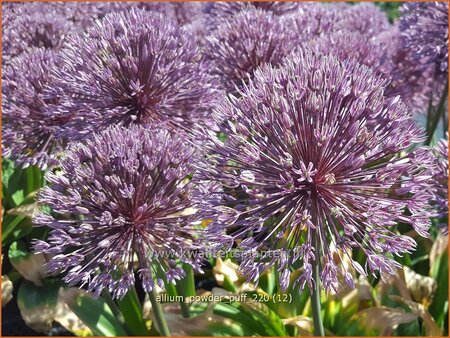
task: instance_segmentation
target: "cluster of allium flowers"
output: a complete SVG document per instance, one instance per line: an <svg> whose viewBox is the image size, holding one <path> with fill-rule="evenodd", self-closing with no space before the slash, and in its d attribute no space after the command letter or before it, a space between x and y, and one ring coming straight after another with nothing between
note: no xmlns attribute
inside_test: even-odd
<svg viewBox="0 0 450 338"><path fill-rule="evenodd" d="M448 220L448 176L449 171L448 160L448 133L446 138L439 141L439 143L435 146L433 150L435 154L436 158L436 169L434 173L433 181L434 195L432 203L438 213L437 218L444 220ZM443 225L448 232L448 221Z"/></svg>
<svg viewBox="0 0 450 338"><path fill-rule="evenodd" d="M220 25L207 39L205 49L206 59L211 63L209 72L219 77L226 91L233 92L250 78L256 68L263 64L278 65L292 51L294 39L298 34L283 24L281 19L269 12L258 9L250 9L241 12Z"/></svg>
<svg viewBox="0 0 450 338"><path fill-rule="evenodd" d="M402 36L405 47L415 51L416 61L424 63L430 63L435 65L438 72L448 74L448 43L449 39L448 32L448 2L430 2L426 3L412 2L406 2L401 8L400 28L402 32Z"/></svg>
<svg viewBox="0 0 450 338"><path fill-rule="evenodd" d="M59 127L67 121L67 116L61 116L57 114L52 114L53 107L57 102L45 98L43 93L46 87L50 82L49 75L50 71L56 64L56 57L53 51L40 48L30 50L13 59L10 65L4 67L2 89L2 136L3 156L10 157L23 167L31 165L37 165L42 169L56 164L58 155L62 150L62 141L56 137Z"/></svg>
<svg viewBox="0 0 450 338"><path fill-rule="evenodd" d="M74 137L84 137L92 131L102 130L113 124L127 126L135 124L144 125L150 123L158 123L166 121L169 127L186 127L193 123L205 120L217 93L202 61L202 57L195 36L178 27L159 13L131 9L130 11L110 14L90 28L84 36L76 35L69 37L67 43L60 53L62 66L54 72L55 80L55 89L48 96L63 96L67 102L60 109L74 115L74 120L66 129L65 133Z"/></svg>
<svg viewBox="0 0 450 338"><path fill-rule="evenodd" d="M4 18L2 25L2 50L3 62L9 63L11 58L15 57L27 50L34 47L50 49L56 50L60 48L67 34L73 27L71 23L52 4L35 2L37 3L29 3L25 5L20 3L9 4L8 6L2 6Z"/></svg>
<svg viewBox="0 0 450 338"><path fill-rule="evenodd" d="M430 195L427 191L433 159L428 149L419 148L408 154L407 149L413 144L424 140L424 133L411 118L406 107L399 98L387 99L384 95L385 82L366 67L350 62L342 62L332 56L324 56L306 50L289 58L278 70L268 65L257 70L253 81L243 90L239 99L232 98L218 107L219 113L230 117L227 140L223 143L213 138L207 146L209 164L199 169L206 181L219 182L224 186L224 193L213 196L220 207L228 211L222 221L232 239L237 240L237 247L251 253L270 250L282 253L265 260L257 255L245 255L241 265L242 272L252 281L258 281L259 275L269 266L275 265L280 273L280 283L285 289L289 283L290 267L303 263L303 272L296 281L301 287L313 285L312 265L322 258L320 279L325 290L336 290L342 278L348 285L353 286L351 275L342 263L342 255L347 255L358 272L364 275L378 271L380 275L393 274L401 266L392 257L413 251L417 243L411 238L397 233L395 226L398 222L410 224L420 235L425 236L430 225L428 206ZM365 269L352 258L352 250L361 250L367 258ZM295 250L300 254L290 255L288 250Z"/></svg>
<svg viewBox="0 0 450 338"><path fill-rule="evenodd" d="M167 131L133 126L128 128L113 126L89 139L72 145L61 162L61 172L47 174L49 185L39 193L38 202L52 209L50 214L42 212L35 215L33 223L37 226L45 226L51 229L47 242L38 240L34 242L35 251L53 255L47 266L50 273L65 273L64 280L71 285L84 285L97 295L107 288L115 298L121 298L134 283L134 271L137 270L145 291L150 292L156 284L163 288L163 281L155 276L158 271L163 271L168 282L174 282L184 277L185 273L178 265L179 261L189 264L196 270L201 271L201 257L195 255L195 251L204 249L208 243L208 234L200 224L200 217L196 210L202 210L202 217L210 218L201 187L196 185L195 179L188 179L194 159L193 147L189 147L180 135L172 135Z"/></svg>

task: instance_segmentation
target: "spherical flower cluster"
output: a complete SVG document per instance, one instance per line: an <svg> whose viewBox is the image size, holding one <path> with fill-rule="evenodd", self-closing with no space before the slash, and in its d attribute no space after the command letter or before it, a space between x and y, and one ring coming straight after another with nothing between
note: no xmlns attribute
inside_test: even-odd
<svg viewBox="0 0 450 338"><path fill-rule="evenodd" d="M397 25L395 25L375 37L374 39L381 49L386 51L391 67L385 75L389 76L391 81L386 89L386 95L393 97L400 95L403 101L413 112L424 113L429 102L434 81L432 67L426 67L416 60L414 55L415 51L404 47L401 41L401 34Z"/></svg>
<svg viewBox="0 0 450 338"><path fill-rule="evenodd" d="M196 270L200 270L201 259L194 251L206 249L210 235L200 226L197 210L202 210L202 216L209 217L201 186L197 186L194 179L188 179L193 161L193 147L186 146L183 138L155 128L147 130L139 126L125 127L113 126L86 141L72 144L61 163L61 172L47 174L49 185L39 192L38 202L51 208L51 214L41 212L35 215L33 224L51 228L47 242L38 240L34 242L35 251L53 255L47 266L50 273L65 273L64 280L71 285L87 285L87 289L98 295L104 289L109 290L115 298L121 298L134 283L134 270L137 269L145 291L150 292L156 283L163 288L163 281L155 276L158 271L163 271L168 282L173 282L184 277L185 273L176 263L181 262L189 264Z"/></svg>
<svg viewBox="0 0 450 338"><path fill-rule="evenodd" d="M281 1L277 2L265 1L255 1L253 2L211 2L206 4L203 9L208 17L208 22L214 26L229 19L233 16L242 11L250 10L256 8L264 11L271 12L275 15L281 16L296 10L300 4L293 2Z"/></svg>
<svg viewBox="0 0 450 338"><path fill-rule="evenodd" d="M380 33L389 28L389 23L386 14L382 12L379 7L372 3L361 3L349 7L345 10L340 12L340 20L336 22L334 29L336 31L344 30L352 32L357 32L361 34L365 34L368 36L373 36Z"/></svg>
<svg viewBox="0 0 450 338"><path fill-rule="evenodd" d="M38 165L42 170L56 164L58 155L62 150L62 140L56 137L59 127L67 122L68 117L51 113L56 102L45 98L43 93L46 87L50 83L49 74L51 69L55 67L56 61L55 53L51 50L42 49L32 49L13 59L3 72L2 94L2 138L3 156L10 157L24 168L30 165Z"/></svg>
<svg viewBox="0 0 450 338"><path fill-rule="evenodd" d="M285 25L296 31L299 36L301 41L305 41L337 32L345 32L365 35L368 39L373 36L389 28L389 24L385 14L379 10L379 8L372 4L366 4L350 5L343 3L324 4L320 3L306 2L300 4L297 10L285 16Z"/></svg>
<svg viewBox="0 0 450 338"><path fill-rule="evenodd" d="M388 55L388 51L374 39L360 33L347 31L338 31L323 35L311 40L302 46L311 50L324 54L330 54L335 56L342 61L349 59L356 61L361 64L367 66L378 73L388 77L392 67L391 61Z"/></svg>
<svg viewBox="0 0 450 338"><path fill-rule="evenodd" d="M84 137L93 131L102 130L113 124L128 126L134 124L142 124L167 122L168 129L176 126L186 128L194 122L201 122L206 119L209 108L214 102L216 93L214 82L208 77L195 37L160 14L133 9L129 11L110 14L90 28L85 35L73 35L61 51L61 67L54 71L55 89L48 93L49 97L57 96L65 98L65 105L60 107L61 110L74 115L73 123L69 124L64 133L76 138Z"/></svg>
<svg viewBox="0 0 450 338"><path fill-rule="evenodd" d="M341 19L341 13L347 9L348 5L344 4L332 4L325 6L321 3L305 2L300 5L297 10L284 16L286 25L291 27L301 37L301 41L307 41L316 37L333 32L335 24Z"/></svg>
<svg viewBox="0 0 450 338"><path fill-rule="evenodd" d="M199 2L142 2L138 3L138 7L144 9L148 11L154 11L158 12L163 13L181 25L191 24L196 18L202 14L202 4Z"/></svg>
<svg viewBox="0 0 450 338"><path fill-rule="evenodd" d="M67 2L52 4L52 6L56 7L69 21L73 23L77 30L81 32L89 28L97 20L103 19L106 14L114 12L120 12L129 10L132 8L137 6L137 2L123 2L119 1L109 2L96 1L92 2Z"/></svg>
<svg viewBox="0 0 450 338"><path fill-rule="evenodd" d="M437 72L448 74L448 42L449 38L448 31L448 4L445 2L406 2L401 8L400 28L402 32L402 36L405 47L415 51L416 61L427 64L428 63L435 65Z"/></svg>
<svg viewBox="0 0 450 338"><path fill-rule="evenodd" d="M252 75L254 70L262 64L278 65L292 50L294 40L297 34L283 24L281 19L269 12L258 9L250 9L241 12L222 24L209 36L205 47L207 60L211 63L210 72L219 77L226 91L230 93L241 87Z"/></svg>
<svg viewBox="0 0 450 338"><path fill-rule="evenodd" d="M423 113L428 104L433 84L432 71L430 67L426 69L412 57L411 51L403 48L400 41L400 33L397 27L394 26L389 29L373 37L360 33L348 31L338 31L324 34L301 45L302 48L307 48L321 53L334 55L342 60L352 59L363 65L370 67L377 74L389 80L389 83L385 89L385 95L392 98L399 95L411 111Z"/></svg>
<svg viewBox="0 0 450 338"><path fill-rule="evenodd" d="M4 18L2 26L2 56L4 64L8 64L10 60L31 48L43 48L57 50L60 48L67 34L73 27L71 23L56 8L50 4L37 2L24 5L20 3L7 4L9 6L2 6L3 14Z"/></svg>
<svg viewBox="0 0 450 338"><path fill-rule="evenodd" d="M200 168L205 181L220 182L224 187L224 193L214 196L219 207L229 211L222 221L232 239L237 241L238 248L247 252L239 266L249 280L257 282L260 275L268 266L275 265L280 274L280 285L285 289L289 283L290 268L302 262L303 272L296 281L301 288L313 285L312 266L322 259L320 280L327 291L336 291L341 280L353 287L351 275L342 262L342 255L347 255L355 269L362 275L378 272L383 280L385 274L393 274L401 266L392 257L413 251L417 243L411 238L397 233L395 226L398 222L410 224L420 235L425 236L430 225L428 203L430 196L428 190L433 158L427 148L419 148L407 154L410 145L424 140L424 132L411 118L406 107L399 98L387 99L384 95L385 82L366 67L348 61L342 62L332 56L324 56L306 50L290 58L278 69L268 66L256 70L254 80L243 90L240 99L232 98L218 108L220 113L231 117L225 143L212 139L208 145L210 162ZM364 268L352 258L352 250L360 250L367 258ZM281 253L269 255L257 255L266 250Z"/></svg>

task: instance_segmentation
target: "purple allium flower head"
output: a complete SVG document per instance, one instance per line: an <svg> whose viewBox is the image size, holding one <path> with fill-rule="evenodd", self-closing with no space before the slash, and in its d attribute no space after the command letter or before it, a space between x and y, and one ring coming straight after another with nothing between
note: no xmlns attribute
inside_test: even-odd
<svg viewBox="0 0 450 338"><path fill-rule="evenodd" d="M107 13L126 11L137 6L138 3L134 2L127 2L115 1L111 2L96 1L92 2L74 2L56 3L52 3L53 6L57 6L58 10L70 21L73 22L77 30L84 31L90 27L97 20L101 20Z"/></svg>
<svg viewBox="0 0 450 338"><path fill-rule="evenodd" d="M371 37L387 29L389 25L386 15L373 4L359 4L351 6L347 4L341 3L326 4L311 2L302 2L296 11L290 13L284 17L284 21L287 26L296 31L301 40L305 41L335 32L345 32L361 34Z"/></svg>
<svg viewBox="0 0 450 338"><path fill-rule="evenodd" d="M172 4L174 16L179 24L183 25L190 24L200 16L202 15L202 4L199 2L174 2L169 4Z"/></svg>
<svg viewBox="0 0 450 338"><path fill-rule="evenodd" d="M213 2L207 3L204 7L204 11L208 18L209 23L215 26L221 22L226 21L235 15L242 11L250 10L254 8L263 10L280 16L296 10L299 4L295 2L288 2L282 1L278 2L264 1L253 1L251 2Z"/></svg>
<svg viewBox="0 0 450 338"><path fill-rule="evenodd" d="M67 99L67 104L60 109L74 114L74 122L68 126L66 133L74 137L84 137L92 131L102 130L113 124L128 126L134 124L141 124L167 122L169 126L186 128L193 123L204 121L217 93L207 72L194 36L165 18L162 14L132 9L130 11L110 14L90 28L84 36L74 35L69 37L61 53L62 66L54 72L56 89L48 95L62 96Z"/></svg>
<svg viewBox="0 0 450 338"><path fill-rule="evenodd" d="M220 25L207 39L205 50L206 58L211 64L211 73L219 78L227 92L232 92L243 85L253 73L256 68L265 63L276 65L282 62L285 56L292 51L294 38L297 34L283 24L280 18L269 12L258 9L251 9L241 12Z"/></svg>
<svg viewBox="0 0 450 338"><path fill-rule="evenodd" d="M202 14L202 9L203 5L199 2L140 2L137 7L144 9L148 11L154 11L158 12L163 13L181 25L191 24L196 18Z"/></svg>
<svg viewBox="0 0 450 338"><path fill-rule="evenodd" d="M352 285L352 279L344 265L333 259L334 255L348 255L355 269L361 274L380 272L380 276L393 273L401 266L392 257L415 249L416 244L412 238L397 233L395 226L399 221L411 225L420 235L425 236L430 225L428 203L430 195L427 191L434 159L427 148L418 148L408 154L407 150L413 144L424 140L425 133L412 119L400 98L386 99L383 92L386 83L368 68L349 61L343 62L332 56L325 56L305 50L289 58L278 70L266 65L257 70L254 78L237 99L232 97L219 106L218 113L229 118L228 139L223 143L213 138L206 146L209 150L209 164L199 169L206 181L219 182L226 188L222 200L216 199L223 208L235 207L222 221L231 237L248 255L242 255L241 269L249 280L257 281L260 274L267 266L276 265L282 277L279 284L287 286L289 274L289 266L303 262L303 272L297 281L301 288L313 284L312 263L322 257L321 282L327 290L337 290L339 276ZM355 248L361 250L367 257L365 269L352 259L351 253ZM268 251L288 254L265 255L266 260L250 253Z"/></svg>
<svg viewBox="0 0 450 338"><path fill-rule="evenodd" d="M2 94L2 136L3 156L13 158L16 163L24 167L31 165L37 165L42 169L56 164L58 155L62 150L62 140L56 137L59 127L67 122L67 117L51 113L53 105L57 102L45 98L43 92L50 83L49 75L50 71L56 64L55 52L37 47L28 51L13 59L3 72Z"/></svg>
<svg viewBox="0 0 450 338"><path fill-rule="evenodd" d="M201 258L191 251L204 249L208 243L208 232L203 230L197 210L202 210L202 216L209 218L201 187L196 185L195 179L188 179L193 161L193 147L187 147L184 138L165 130L147 129L140 126L123 127L113 126L82 142L72 144L61 161L61 173L47 173L49 185L40 191L38 201L52 210L51 214L41 212L34 215L35 226L45 226L51 229L47 242L36 240L34 246L36 251L54 255L47 266L50 273L65 273L64 281L72 285L86 285L89 291L99 294L102 289L109 289L114 298L122 298L134 281L134 272L136 268L146 291L151 291L155 283L163 284L156 276L156 270L161 269L170 283L184 277L184 271L177 266L177 260L189 264L196 270L201 271Z"/></svg>
<svg viewBox="0 0 450 338"><path fill-rule="evenodd" d="M340 11L341 15L341 19L336 24L334 28L335 31L345 30L353 32L357 32L361 34L365 34L371 37L389 28L389 22L386 15L379 7L372 3L361 3L348 7L346 10Z"/></svg>
<svg viewBox="0 0 450 338"><path fill-rule="evenodd" d="M448 162L448 133L446 138L439 141L433 150L435 154L436 158L436 169L434 175L433 181L434 185L433 187L435 192L434 197L432 203L435 207L438 213L437 217L440 219L448 219L448 175L449 171ZM443 226L447 229L448 225L446 222Z"/></svg>
<svg viewBox="0 0 450 338"><path fill-rule="evenodd" d="M407 48L415 51L416 60L423 63L430 63L435 65L438 72L448 74L448 43L449 39L448 32L448 2L406 2L401 8L400 27L402 34L403 42Z"/></svg>
<svg viewBox="0 0 450 338"><path fill-rule="evenodd" d="M394 97L400 95L403 101L413 112L424 113L429 103L431 92L433 88L433 67L426 67L417 61L414 55L415 51L405 47L401 41L401 33L396 25L373 38L380 47L380 49L385 50L390 61L391 69L384 73L389 76L391 81L386 89L386 95Z"/></svg>
<svg viewBox="0 0 450 338"><path fill-rule="evenodd" d="M332 4L325 5L321 3L311 2L302 2L299 6L297 10L284 16L285 24L291 27L301 38L301 40L305 41L334 31L334 26L341 18L341 13L347 9L348 5L346 4Z"/></svg>
<svg viewBox="0 0 450 338"><path fill-rule="evenodd" d="M33 2L24 4L20 3L9 4L9 6L2 6L3 12L5 19L2 23L2 54L4 62L9 63L11 58L16 57L28 49L37 47L56 50L60 48L66 36L73 26L70 21L50 4L46 3Z"/></svg>
<svg viewBox="0 0 450 338"><path fill-rule="evenodd" d="M302 48L307 48L325 54L332 54L342 60L352 59L371 68L374 72L390 81L385 90L385 95L392 98L399 95L404 103L414 112L423 112L427 106L433 84L432 70L429 66L427 70L411 56L411 51L404 49L400 41L400 33L397 27L394 26L389 29L373 37L361 33L343 30L324 34L301 45Z"/></svg>
<svg viewBox="0 0 450 338"><path fill-rule="evenodd" d="M387 76L392 69L392 65L388 56L388 52L374 39L357 32L345 31L338 31L322 35L310 41L302 46L303 47L308 48L316 52L324 54L331 54L343 61L349 59L354 60L363 65L367 66L379 74L382 74Z"/></svg>

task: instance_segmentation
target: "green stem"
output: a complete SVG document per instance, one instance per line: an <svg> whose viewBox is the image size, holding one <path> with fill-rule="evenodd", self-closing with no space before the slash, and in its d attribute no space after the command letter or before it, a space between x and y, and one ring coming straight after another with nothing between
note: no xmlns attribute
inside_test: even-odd
<svg viewBox="0 0 450 338"><path fill-rule="evenodd" d="M121 324L125 324L125 320L118 306L112 297L110 293L106 290L102 290L101 294L103 298L115 316Z"/></svg>
<svg viewBox="0 0 450 338"><path fill-rule="evenodd" d="M170 336L170 332L165 319L160 302L157 301L157 294L155 290L153 288L152 292L148 293L149 298L152 305L152 307L155 319L156 325L157 323L158 330L161 336Z"/></svg>
<svg viewBox="0 0 450 338"><path fill-rule="evenodd" d="M183 264L183 268L186 274L185 278L176 283L176 291L179 296L182 296L182 300L180 302L180 306L183 318L190 318L190 304L185 302L188 297L196 295L195 282L194 274L193 270L191 266L187 264Z"/></svg>
<svg viewBox="0 0 450 338"><path fill-rule="evenodd" d="M312 265L313 269L313 276L315 284L311 291L311 303L313 319L314 329L314 335L317 336L321 336L321 337L325 336L322 318L321 311L321 296L320 273L320 269L319 252L315 235L313 235L313 242L316 250L315 251L316 257Z"/></svg>
<svg viewBox="0 0 450 338"><path fill-rule="evenodd" d="M26 196L35 190L34 188L35 184L34 179L34 170L35 170L34 166L30 166L26 169L27 183L27 191Z"/></svg>
<svg viewBox="0 0 450 338"><path fill-rule="evenodd" d="M435 112L435 115L433 116L433 120L430 125L430 128L428 132L428 136L426 141L426 145L430 145L442 114L445 114L445 104L448 94L448 92L449 84L447 80L444 90L442 94Z"/></svg>
<svg viewBox="0 0 450 338"><path fill-rule="evenodd" d="M182 300L181 302L180 300L180 305L182 316L185 318L189 318L190 316L189 304Z"/></svg>

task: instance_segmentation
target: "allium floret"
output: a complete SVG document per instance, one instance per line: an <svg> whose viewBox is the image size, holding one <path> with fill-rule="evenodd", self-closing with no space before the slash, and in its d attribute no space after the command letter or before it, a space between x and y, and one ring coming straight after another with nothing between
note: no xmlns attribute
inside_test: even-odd
<svg viewBox="0 0 450 338"><path fill-rule="evenodd" d="M61 51L62 66L54 72L56 90L48 96L63 96L67 101L61 110L74 114L74 122L67 126L67 133L73 137L84 137L93 131L103 130L112 125L129 125L167 122L168 127L179 128L186 128L194 123L200 123L208 118L209 108L214 102L217 91L213 82L207 74L195 36L158 13L132 9L130 11L110 14L90 28L84 36L72 35Z"/></svg>
<svg viewBox="0 0 450 338"><path fill-rule="evenodd" d="M207 146L209 153L209 164L200 169L205 181L220 182L224 187L224 193L215 196L215 203L232 211L222 221L232 240L237 240L237 248L250 254L243 258L240 267L249 280L257 282L260 275L267 267L275 265L280 274L280 284L285 287L289 284L290 266L303 266L303 272L295 282L302 287L313 285L312 265L322 258L321 283L329 291L336 291L342 280L353 287L350 271L341 263L343 254L349 257L354 269L364 275L378 271L382 279L401 266L392 257L413 251L417 245L412 238L398 233L395 227L398 222L409 224L422 236L426 236L430 224L428 206L430 196L428 189L434 159L428 149L420 148L407 152L412 145L424 140L424 132L412 119L406 107L398 97L389 99L384 96L386 82L364 66L306 50L288 58L283 66L277 69L267 65L256 71L254 79L242 92L239 99L231 98L218 108L218 114L228 116L230 121L225 143L213 138ZM353 250L360 250L367 258L364 268L351 257ZM265 260L253 253L262 251L277 252Z"/></svg>
<svg viewBox="0 0 450 338"><path fill-rule="evenodd" d="M178 265L179 261L191 265L196 271L201 271L202 257L195 255L195 251L204 250L211 243L208 233L201 225L201 217L210 218L205 200L203 188L197 184L195 178L189 178L194 160L194 148L187 145L184 139L167 131L133 126L128 129L118 126L113 126L83 142L72 144L61 163L61 171L47 174L49 185L41 190L38 197L39 203L51 209L51 213L40 212L34 216L35 226L45 226L51 229L47 242L36 240L34 246L36 251L52 255L47 267L51 274L65 273L63 280L71 285L85 286L98 295L104 289L109 290L115 298L121 298L134 283L134 272L137 271L145 291L150 292L156 284L163 288L163 280L155 275L161 270L169 282L174 282L184 277L185 273Z"/></svg>

